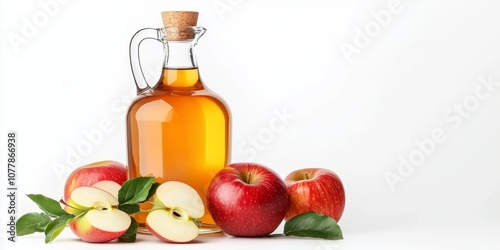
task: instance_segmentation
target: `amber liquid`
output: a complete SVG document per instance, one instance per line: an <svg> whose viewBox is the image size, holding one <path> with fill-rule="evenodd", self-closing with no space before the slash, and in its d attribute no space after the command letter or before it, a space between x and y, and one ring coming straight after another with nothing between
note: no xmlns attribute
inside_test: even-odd
<svg viewBox="0 0 500 250"><path fill-rule="evenodd" d="M192 186L201 196L206 207L206 194L211 178L229 162L230 151L230 114L224 102L212 92L204 87L199 77L198 68L180 69L174 69L164 68L160 81L152 92L138 97L130 107L127 118L129 174L130 178L141 176L155 176L160 183L171 180L184 182ZM144 227L147 212L140 212L134 216L140 226ZM205 207L205 214L200 220L205 224L215 224L207 209ZM141 209L149 209L152 205L144 204Z"/></svg>

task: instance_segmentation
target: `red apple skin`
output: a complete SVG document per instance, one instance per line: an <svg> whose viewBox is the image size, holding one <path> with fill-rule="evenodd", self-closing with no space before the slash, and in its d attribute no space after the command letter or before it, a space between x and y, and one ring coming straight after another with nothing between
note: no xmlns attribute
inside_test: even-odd
<svg viewBox="0 0 500 250"><path fill-rule="evenodd" d="M307 168L294 171L285 177L285 182L289 196L289 201L290 203L285 216L285 220L287 220L302 213L311 211L323 214L333 218L338 222L340 219L343 213L345 205L345 191L341 180L336 173L328 169L320 168Z"/></svg>
<svg viewBox="0 0 500 250"><path fill-rule="evenodd" d="M165 242L169 243L173 243L180 244L186 243L188 242L179 241L175 241L168 238L163 237L162 235L158 233L152 228L147 224L146 223L146 227L150 233L159 239Z"/></svg>
<svg viewBox="0 0 500 250"><path fill-rule="evenodd" d="M78 187L85 186L90 186L98 182L103 180L107 180L114 181L120 185L121 185L126 181L128 177L127 170L125 165L119 162L115 161L108 160L93 163L83 166L76 168L68 177L65 184L64 191L64 200L69 200L70 195L73 190Z"/></svg>
<svg viewBox="0 0 500 250"><path fill-rule="evenodd" d="M107 232L94 227L88 227L88 225L80 226L80 224L86 224L84 223L80 223L77 221L82 219L80 217L71 222L68 226L75 235L85 242L94 243L103 243L115 240L122 236L127 230L119 232Z"/></svg>
<svg viewBox="0 0 500 250"><path fill-rule="evenodd" d="M146 227L150 233L154 235L156 237L163 241L170 243L180 243L178 242L172 241L169 239L164 237L158 233L148 225L146 223Z"/></svg>
<svg viewBox="0 0 500 250"><path fill-rule="evenodd" d="M182 243L184 242L179 242L173 241L169 239L164 237L160 234L158 233L152 228L147 224L146 225L147 230L148 228L148 232L149 232L155 236L156 237L165 242L172 243Z"/></svg>
<svg viewBox="0 0 500 250"><path fill-rule="evenodd" d="M264 236L273 233L283 220L288 206L288 196L284 182L277 174L266 166L255 163L233 163L222 169L215 175L210 184L207 193L207 207L215 222L226 234L234 236L253 237ZM247 178L250 172L250 182Z"/></svg>

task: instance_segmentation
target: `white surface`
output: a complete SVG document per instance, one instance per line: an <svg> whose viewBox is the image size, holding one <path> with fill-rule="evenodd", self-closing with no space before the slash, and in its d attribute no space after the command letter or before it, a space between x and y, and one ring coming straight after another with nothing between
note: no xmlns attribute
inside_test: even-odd
<svg viewBox="0 0 500 250"><path fill-rule="evenodd" d="M328 250L353 249L432 249L498 249L500 242L498 225L482 225L478 227L439 227L421 228L401 227L389 229L382 228L364 232L358 231L344 230L345 239L340 241L331 241L327 240L279 236L260 238L237 238L220 234L199 236L195 241L188 244L171 244L163 242L150 235L138 235L136 243L125 243L113 242L102 244L91 244L80 241L73 235L69 229L65 231L52 243L47 245L43 245L43 237L31 235L20 238L18 242L6 246L13 247L31 247L35 246L39 249L61 250L66 249L86 249L90 247L97 250L102 249L110 250L121 249L154 248L183 249L274 249L278 248Z"/></svg>
<svg viewBox="0 0 500 250"><path fill-rule="evenodd" d="M77 166L105 159L126 162L124 113L134 93L128 59L128 42L139 28L161 26L160 10L185 9L201 11L199 24L209 29L198 45L198 61L204 82L227 101L233 113L233 161L254 161L264 163L283 176L296 169L308 167L332 168L342 178L347 192L347 204L341 223L346 240L334 242L273 238L263 240L203 237L207 248L270 248L285 246L312 249L500 249L500 88L500 35L498 31L500 3L494 0L472 1L403 0L385 24L376 26L374 14L399 5L393 1L248 1L211 0L207 1L117 1L95 2L72 0L62 1L48 13L41 4L50 0L26 1L2 1L0 5L0 154L5 160L7 130L18 131L18 215L38 210L23 194L41 193L54 198L61 197L65 176ZM7 242L4 227L0 235L0 249L40 248L61 249L84 249L90 246L79 241L68 231L50 245L44 245L42 235L19 237L17 243ZM74 150L86 140L86 135L102 126L106 128L102 137L85 154L75 158ZM346 44L355 45L354 40L368 26L375 33L348 59L341 50ZM10 42L14 33L21 36L27 22L39 17L36 29L17 47ZM154 240L145 239L134 245L116 244L90 245L94 248L132 248L160 244ZM399 172L400 158L413 157L413 171ZM7 208L6 199L1 199L0 220L6 226ZM283 129L270 133L270 122L277 119L283 122ZM415 143L435 139L427 154ZM402 181L390 186L386 178L387 173L397 174ZM203 244L164 246L171 248L201 248ZM453 110L458 105L469 105L462 115ZM250 146L251 138L260 136L260 146ZM6 171L0 171L1 187L5 187ZM488 89L478 78L496 83ZM215 6L227 6L227 11L221 14ZM289 113L289 117L280 119L279 112Z"/></svg>

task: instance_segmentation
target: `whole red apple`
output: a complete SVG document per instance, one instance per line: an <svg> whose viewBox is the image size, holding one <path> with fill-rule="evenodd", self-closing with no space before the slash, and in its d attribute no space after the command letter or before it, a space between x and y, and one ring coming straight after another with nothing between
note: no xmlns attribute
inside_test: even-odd
<svg viewBox="0 0 500 250"><path fill-rule="evenodd" d="M276 173L267 167L256 163L233 163L224 168L217 173L212 180L209 186L207 194L207 207L217 225L228 235L252 237L269 235L278 227L283 220L288 206L288 196L284 182Z"/></svg>
<svg viewBox="0 0 500 250"><path fill-rule="evenodd" d="M64 191L64 200L68 200L72 191L78 187L87 186L91 186L96 183L100 181L106 180L113 181L121 185L127 180L127 170L125 165L119 162L115 161L108 160L93 163L83 166L76 168L68 177L65 184Z"/></svg>
<svg viewBox="0 0 500 250"><path fill-rule="evenodd" d="M338 222L340 219L344 210L345 202L345 191L342 183L337 174L330 170L321 168L307 168L294 171L285 177L285 181L290 200L289 206L284 219L287 220L302 213L311 211L323 214L333 218Z"/></svg>

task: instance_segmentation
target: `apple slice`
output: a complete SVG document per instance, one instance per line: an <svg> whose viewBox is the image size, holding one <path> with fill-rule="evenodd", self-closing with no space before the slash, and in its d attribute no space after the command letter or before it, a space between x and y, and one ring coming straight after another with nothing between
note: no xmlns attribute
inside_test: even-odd
<svg viewBox="0 0 500 250"><path fill-rule="evenodd" d="M100 181L92 185L92 187L95 187L103 190L106 191L111 194L117 199L118 199L118 193L121 187L121 185L114 181L106 180L102 180L104 181Z"/></svg>
<svg viewBox="0 0 500 250"><path fill-rule="evenodd" d="M146 224L149 231L154 235L160 239L167 242L177 243L181 243L188 242L194 239L198 236L199 230L195 223L191 219L184 211L180 212L178 208L177 210L156 210L149 213L146 219Z"/></svg>
<svg viewBox="0 0 500 250"><path fill-rule="evenodd" d="M91 209L83 216L79 217L69 224L70 229L81 239L86 242L93 242L97 243L108 242L116 239L123 235L128 229L131 223L130 216L122 211L115 208L109 209L105 207L100 207L102 208Z"/></svg>
<svg viewBox="0 0 500 250"><path fill-rule="evenodd" d="M107 206L111 207L119 204L118 200L111 194L105 191L95 187L78 187L70 194L70 198L67 202L67 207L65 208L67 212L76 215L80 214L83 211L87 211L93 208Z"/></svg>
<svg viewBox="0 0 500 250"><path fill-rule="evenodd" d="M190 186L182 182L174 181L169 181L162 184L157 188L156 192L156 196L159 201L167 208L181 208L185 210L191 218L200 218L204 215L205 211L203 202L197 191Z"/></svg>
<svg viewBox="0 0 500 250"><path fill-rule="evenodd" d="M160 239L167 242L183 243L188 242L194 239L198 236L199 230L197 225L198 219L203 216L205 211L203 201L197 192L190 186L182 182L174 181L169 181L160 185L155 192L154 199L157 204L154 207L155 210L149 213L146 219L146 226L151 233Z"/></svg>
<svg viewBox="0 0 500 250"><path fill-rule="evenodd" d="M70 229L82 240L88 242L107 242L117 239L127 231L131 223L131 219L129 215L115 207L119 204L117 199L110 193L95 187L78 187L70 194L70 198L67 202L66 211L79 216L69 224Z"/></svg>

